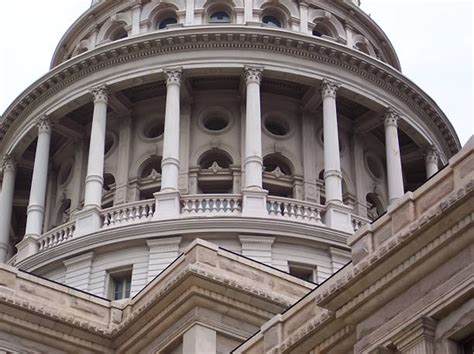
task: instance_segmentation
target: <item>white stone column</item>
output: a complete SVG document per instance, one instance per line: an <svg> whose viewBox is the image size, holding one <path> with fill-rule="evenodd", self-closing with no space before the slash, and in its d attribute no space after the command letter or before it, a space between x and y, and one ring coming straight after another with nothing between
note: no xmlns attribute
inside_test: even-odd
<svg viewBox="0 0 474 354"><path fill-rule="evenodd" d="M400 152L398 134L398 123L399 115L393 108L389 108L385 115L385 128L386 158L387 168L388 190L389 204L391 205L403 195L404 191L402 169Z"/></svg>
<svg viewBox="0 0 474 354"><path fill-rule="evenodd" d="M438 172L438 166L439 154L435 147L430 147L427 151L425 155L426 173L427 180L428 179Z"/></svg>
<svg viewBox="0 0 474 354"><path fill-rule="evenodd" d="M100 208L102 200L104 161L105 138L106 132L107 104L108 102L108 91L105 85L91 89L94 100L94 108L89 149L88 162L85 189L85 208L95 207Z"/></svg>
<svg viewBox="0 0 474 354"><path fill-rule="evenodd" d="M195 324L183 334L183 353L190 354L217 354L217 335L216 331L198 324Z"/></svg>
<svg viewBox="0 0 474 354"><path fill-rule="evenodd" d="M351 221L351 214L352 208L344 205L342 201L342 174L340 164L340 156L336 100L336 93L341 84L324 79L321 85L321 92L323 103L323 120L324 154L324 166L325 170L324 174L326 202L326 211L324 217L324 221L329 228L335 229L349 233L353 233L353 229Z"/></svg>
<svg viewBox="0 0 474 354"><path fill-rule="evenodd" d="M340 156L339 147L338 128L336 104L336 93L340 85L337 83L326 80L323 80L321 90L323 101L323 119L324 141L324 164L325 170L324 177L325 181L326 203L333 201L342 202L342 175L340 165Z"/></svg>
<svg viewBox="0 0 474 354"><path fill-rule="evenodd" d="M245 183L242 191L243 195L243 214L250 216L266 216L268 213L266 209L266 196L267 192L262 189L262 175L263 169L262 148L260 86L262 76L263 68L259 67L247 66L245 70L246 96L245 145L244 167L245 171Z"/></svg>
<svg viewBox="0 0 474 354"><path fill-rule="evenodd" d="M141 3L138 3L132 7L132 21L131 36L140 34L140 19L142 7Z"/></svg>
<svg viewBox="0 0 474 354"><path fill-rule="evenodd" d="M163 148L161 191L155 194L156 202L156 208L155 219L161 219L177 217L180 212L179 189L178 190L179 168L180 132L180 90L182 75L182 68L171 68L163 70L166 76L167 92L166 97L165 120Z"/></svg>
<svg viewBox="0 0 474 354"><path fill-rule="evenodd" d="M37 119L38 133L38 139L36 149L32 179L29 202L27 212L27 216L25 237L37 237L42 234L43 228L47 182L51 133L51 123L49 119L45 114Z"/></svg>
<svg viewBox="0 0 474 354"><path fill-rule="evenodd" d="M0 263L6 263L9 249L9 236L13 204L16 170L15 164L13 160L10 156L6 156L1 163L1 167L3 172L2 188L0 202Z"/></svg>
<svg viewBox="0 0 474 354"><path fill-rule="evenodd" d="M186 19L185 21L186 25L192 25L194 22L194 15L195 9L194 4L195 0L186 0Z"/></svg>
<svg viewBox="0 0 474 354"><path fill-rule="evenodd" d="M300 21L300 31L305 34L309 33L308 26L308 1L306 0L299 0Z"/></svg>
<svg viewBox="0 0 474 354"><path fill-rule="evenodd" d="M77 237L92 233L100 229L102 225L100 210L102 201L103 185L104 161L104 156L106 129L107 108L108 98L108 91L107 86L103 85L90 90L94 100L94 107L88 158L87 169L87 173L85 183L85 200L83 210L76 214L76 228L74 236Z"/></svg>

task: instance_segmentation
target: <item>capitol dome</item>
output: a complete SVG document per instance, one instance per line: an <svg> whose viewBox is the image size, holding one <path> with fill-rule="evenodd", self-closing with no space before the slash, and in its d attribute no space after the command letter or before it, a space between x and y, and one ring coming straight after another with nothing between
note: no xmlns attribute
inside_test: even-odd
<svg viewBox="0 0 474 354"><path fill-rule="evenodd" d="M402 74L397 54L383 30L359 7L359 1L287 0L238 0L96 1L66 32L53 55L50 71L30 86L6 110L0 124L1 191L0 206L0 261L40 276L101 297L117 299L133 297L180 255L197 237L303 279L307 287L323 282L352 259L347 239L360 228L394 207L405 192L415 190L438 171L461 147L452 125L436 103L414 83Z"/></svg>

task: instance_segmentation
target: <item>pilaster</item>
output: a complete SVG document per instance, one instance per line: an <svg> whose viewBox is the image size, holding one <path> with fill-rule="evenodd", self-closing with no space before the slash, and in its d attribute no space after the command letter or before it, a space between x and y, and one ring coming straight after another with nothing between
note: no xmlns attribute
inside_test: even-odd
<svg viewBox="0 0 474 354"><path fill-rule="evenodd" d="M147 283L153 280L157 276L175 260L179 255L179 246L181 242L181 237L172 237L168 238L156 239L147 240L147 244L149 248L148 264Z"/></svg>
<svg viewBox="0 0 474 354"><path fill-rule="evenodd" d="M65 285L84 291L88 291L89 287L89 281L93 258L95 253L91 252L66 260L63 262L66 268Z"/></svg>
<svg viewBox="0 0 474 354"><path fill-rule="evenodd" d="M398 352L402 354L434 354L434 335L436 327L436 322L432 318L422 317L397 336L393 340Z"/></svg>
<svg viewBox="0 0 474 354"><path fill-rule="evenodd" d="M257 261L272 266L272 246L274 242L275 238L271 237L255 236L240 235L242 236L238 236L242 246L242 255L253 259Z"/></svg>
<svg viewBox="0 0 474 354"><path fill-rule="evenodd" d="M216 331L204 326L198 324L194 324L191 328L186 331L183 336L183 353L190 354L217 354L217 335Z"/></svg>

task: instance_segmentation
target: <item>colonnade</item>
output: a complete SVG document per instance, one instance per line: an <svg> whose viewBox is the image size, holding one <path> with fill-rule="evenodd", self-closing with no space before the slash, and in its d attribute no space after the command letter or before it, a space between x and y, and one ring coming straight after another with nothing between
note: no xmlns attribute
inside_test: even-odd
<svg viewBox="0 0 474 354"><path fill-rule="evenodd" d="M263 162L262 153L260 86L262 78L263 67L249 66L244 68L246 91L245 129L244 169L245 182L242 189L243 201L243 214L255 216L266 214L266 192L262 187ZM178 216L180 207L178 184L179 165L180 88L182 80L182 68L177 68L164 69L167 87L162 169L162 190L155 194L157 205L156 219ZM326 200L329 210L335 206L339 213L344 208L342 197L342 174L340 164L338 124L336 102L339 83L324 79L321 86L321 94L323 109L324 157ZM91 90L94 105L86 180L83 213L100 209L102 196L104 164L104 149L105 143L108 97L108 88L104 85ZM38 137L27 217L26 235L22 242L36 245L35 241L43 232L43 223L52 125L47 116L42 116L37 119ZM400 115L390 107L385 115L386 159L387 164L388 196L391 205L404 194L403 178L397 125ZM6 156L2 162L3 178L0 199L0 262L6 261L8 246L15 180L15 164L11 156ZM426 156L427 178L437 172L437 152L432 148ZM336 224L342 222L339 215L332 221L332 215L327 222L328 227L338 228ZM32 254L37 250L31 249Z"/></svg>

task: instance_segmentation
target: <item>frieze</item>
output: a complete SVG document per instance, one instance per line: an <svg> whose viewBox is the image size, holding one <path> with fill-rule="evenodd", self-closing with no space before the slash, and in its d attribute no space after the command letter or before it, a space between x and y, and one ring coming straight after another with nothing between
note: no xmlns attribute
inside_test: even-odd
<svg viewBox="0 0 474 354"><path fill-rule="evenodd" d="M420 116L424 116L435 123L446 140L452 153L456 153L459 147L450 127L423 96L414 88L406 83L404 77L398 78L388 72L385 68L370 63L374 59L368 58L361 59L349 49L343 46L330 49L330 45L337 46L337 44L327 44L317 43L318 39L301 38L297 40L282 38L280 33L276 34L259 29L260 34L244 33L194 33L184 30L172 35L167 34L165 38L160 34L148 35L133 39L134 43L123 43L120 48L114 48L114 43L107 47L98 49L101 53L92 52L72 60L72 63L63 64L46 76L43 82L32 89L7 112L0 129L0 139L3 138L12 121L16 118L28 116L37 106L72 83L105 68L119 64L165 53L185 51L192 49L210 49L227 48L254 49L266 50L300 57L333 65L355 73L380 87L401 99ZM239 31L248 31L248 27ZM152 38L158 36L162 38Z"/></svg>

